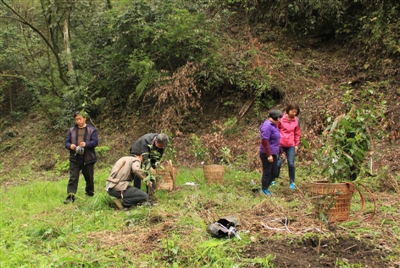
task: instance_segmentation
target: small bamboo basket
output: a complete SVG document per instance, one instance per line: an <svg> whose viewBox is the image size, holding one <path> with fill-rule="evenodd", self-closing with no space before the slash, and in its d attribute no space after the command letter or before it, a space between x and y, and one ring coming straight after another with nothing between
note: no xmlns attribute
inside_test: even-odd
<svg viewBox="0 0 400 268"><path fill-rule="evenodd" d="M216 184L223 185L224 181L225 167L222 165L203 165L203 170L205 181L206 179L207 184Z"/></svg>
<svg viewBox="0 0 400 268"><path fill-rule="evenodd" d="M344 221L349 220L350 215L350 211L351 201L355 188L353 184L347 183L330 183L325 180L321 180L312 182L311 191L315 207L315 217L319 219L321 211L325 216L329 222L340 222Z"/></svg>
<svg viewBox="0 0 400 268"><path fill-rule="evenodd" d="M168 164L164 169L156 170L155 176L156 175L158 179L157 182L157 189L160 189L170 191L174 190L175 186L175 183L177 175L177 170L173 165L171 159L170 161L169 159Z"/></svg>

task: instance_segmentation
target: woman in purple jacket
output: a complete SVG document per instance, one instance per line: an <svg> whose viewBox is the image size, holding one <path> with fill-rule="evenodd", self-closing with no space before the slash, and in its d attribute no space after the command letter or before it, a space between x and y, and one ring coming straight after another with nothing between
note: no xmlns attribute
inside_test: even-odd
<svg viewBox="0 0 400 268"><path fill-rule="evenodd" d="M259 151L263 169L261 181L262 185L260 193L266 196L272 196L268 189L272 181L277 177L278 173L278 168L277 163L278 157L280 153L280 133L278 127L279 122L282 117L282 112L278 110L270 110L268 119L264 121L260 128L260 138L261 142Z"/></svg>

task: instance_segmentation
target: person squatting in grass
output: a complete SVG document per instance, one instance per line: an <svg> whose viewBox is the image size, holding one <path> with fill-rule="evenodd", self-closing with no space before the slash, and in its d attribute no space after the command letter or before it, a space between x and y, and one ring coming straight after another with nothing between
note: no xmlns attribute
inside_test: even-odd
<svg viewBox="0 0 400 268"><path fill-rule="evenodd" d="M129 151L130 155L143 155L143 166L146 171L148 169L152 174L157 167L157 165L162 157L169 140L168 135L161 133L149 133L142 136L131 146ZM134 180L134 187L141 189L141 180L138 176ZM153 188L155 188L155 181L153 181Z"/></svg>
<svg viewBox="0 0 400 268"><path fill-rule="evenodd" d="M110 175L107 179L106 184L106 190L109 195L117 198L114 202L119 209L129 208L138 204L146 202L148 199L148 194L135 187L131 186L130 184L136 176L142 180L147 176L141 168L141 166L143 159L143 155L129 155L121 158L115 163L111 171ZM152 183L150 180L147 186L152 187Z"/></svg>
<svg viewBox="0 0 400 268"><path fill-rule="evenodd" d="M300 143L300 133L301 135L299 120L297 117L300 113L300 109L298 105L294 103L289 103L286 108L285 112L278 125L278 128L280 132L280 147L286 156L289 176L289 189L296 189L295 183L295 156L298 151L298 147ZM282 158L278 158L278 173L277 178L279 177L281 168L283 163Z"/></svg>
<svg viewBox="0 0 400 268"><path fill-rule="evenodd" d="M271 193L268 189L272 181L277 177L278 171L277 163L278 157L280 153L280 134L279 130L277 126L279 122L282 117L282 112L278 110L272 110L269 112L269 116L260 127L260 138L261 142L259 149L259 153L262 164L262 177L261 182L262 186L260 191L263 195L267 196L271 196ZM286 157L283 155L284 159Z"/></svg>
<svg viewBox="0 0 400 268"><path fill-rule="evenodd" d="M87 196L94 196L94 165L97 161L97 158L95 148L98 144L98 134L97 129L93 126L86 124L86 113L78 111L74 115L75 125L69 129L67 135L65 143L65 148L69 150L70 154L69 158L70 162L70 178L67 187L67 191L68 195L63 204L68 204L75 201L75 195L77 191L80 172L81 170L87 185L85 189Z"/></svg>

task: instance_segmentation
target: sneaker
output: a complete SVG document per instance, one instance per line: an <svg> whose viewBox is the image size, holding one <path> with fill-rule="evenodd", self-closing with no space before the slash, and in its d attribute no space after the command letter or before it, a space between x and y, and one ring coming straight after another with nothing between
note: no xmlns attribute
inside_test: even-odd
<svg viewBox="0 0 400 268"><path fill-rule="evenodd" d="M123 210L124 208L120 199L117 199L113 200L114 204L118 207L119 210Z"/></svg>
<svg viewBox="0 0 400 268"><path fill-rule="evenodd" d="M65 204L73 203L75 200L74 194L69 194L65 200L64 203Z"/></svg>
<svg viewBox="0 0 400 268"><path fill-rule="evenodd" d="M86 192L86 196L91 197L95 196L94 195L94 193L90 193Z"/></svg>
<svg viewBox="0 0 400 268"><path fill-rule="evenodd" d="M271 192L267 189L263 190L261 188L260 192L262 195L267 196L272 196Z"/></svg>
<svg viewBox="0 0 400 268"><path fill-rule="evenodd" d="M274 186L278 183L276 181L272 181L271 184L271 186Z"/></svg>
<svg viewBox="0 0 400 268"><path fill-rule="evenodd" d="M292 183L294 182L290 183L289 188L292 189L296 189L296 187L294 183Z"/></svg>

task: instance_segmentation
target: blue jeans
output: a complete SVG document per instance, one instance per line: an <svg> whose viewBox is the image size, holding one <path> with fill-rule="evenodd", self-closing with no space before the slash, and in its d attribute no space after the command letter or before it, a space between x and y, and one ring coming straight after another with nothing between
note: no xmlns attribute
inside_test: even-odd
<svg viewBox="0 0 400 268"><path fill-rule="evenodd" d="M295 167L294 163L295 159L295 146L291 147L284 148L286 147L281 147L282 151L285 152L286 156L290 181L290 183L294 183L295 179ZM278 176L277 176L278 178L280 174L280 170L282 166L283 162L282 158L279 158L278 161Z"/></svg>

